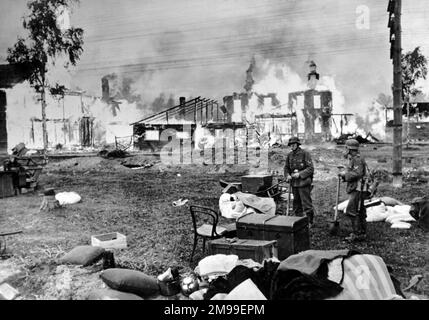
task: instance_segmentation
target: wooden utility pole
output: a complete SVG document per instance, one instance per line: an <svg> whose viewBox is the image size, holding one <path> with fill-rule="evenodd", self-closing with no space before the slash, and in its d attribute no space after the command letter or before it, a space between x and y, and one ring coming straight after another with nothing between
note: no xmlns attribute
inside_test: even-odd
<svg viewBox="0 0 429 320"><path fill-rule="evenodd" d="M394 16L392 25L389 21L390 27L394 29L390 32L394 35L394 40L391 40L393 46L392 50L393 66L393 103L394 121L393 128L393 166L392 170L393 176L393 186L398 188L402 187L402 133L403 129L402 124L402 73L401 58L402 54L401 49L401 6L402 0L390 0L389 5L389 9L393 9Z"/></svg>

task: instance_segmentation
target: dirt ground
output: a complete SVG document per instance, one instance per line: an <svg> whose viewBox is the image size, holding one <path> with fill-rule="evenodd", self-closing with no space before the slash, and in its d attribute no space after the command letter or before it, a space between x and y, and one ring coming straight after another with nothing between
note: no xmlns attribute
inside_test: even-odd
<svg viewBox="0 0 429 320"><path fill-rule="evenodd" d="M99 276L100 265L85 268L64 266L58 263L58 259L76 246L90 244L91 235L112 232L119 232L127 236L128 249L114 250L115 260L118 266L142 271L155 277L170 267L178 267L181 273L190 271L203 256L199 249L191 266L188 262L193 239L192 227L188 204L196 204L217 208L221 190L219 178L229 181L239 181L241 176L250 170L256 172L262 168L241 166L197 165L168 166L161 164L157 158L135 154L130 158L109 160L94 156L52 161L46 166L40 179L41 188L53 187L56 192L74 191L83 197L80 203L49 212L38 212L42 199L37 192L0 200L0 232L23 229L23 234L8 237L7 242L11 255L6 259L0 260L0 284L3 278L20 292L20 299L45 299L68 300L86 299L90 291L104 286ZM350 230L349 222L341 217L341 235L334 237L328 234L328 220L332 219L335 200L336 166L343 161L341 157L342 149L330 144L308 148L312 153L316 169L313 197L316 210L315 226L311 231L311 249L354 249L360 252L382 256L404 288L413 275L421 274L425 276L413 293L429 296L428 237L414 224L410 230L391 229L386 222L368 223L368 242L350 245L342 239ZM402 189L393 189L390 176L392 147L369 145L361 150L371 168L378 169L383 181L379 188L379 196L389 196L408 204L416 196L427 195L429 171L428 154L429 146L416 146L404 151L404 185ZM283 158L288 149L277 148L270 151L270 170L281 171ZM189 199L189 203L182 207L173 207L172 202L180 198ZM146 168L134 169L123 166L124 162L133 165L146 165ZM342 190L340 200L346 200L346 191Z"/></svg>

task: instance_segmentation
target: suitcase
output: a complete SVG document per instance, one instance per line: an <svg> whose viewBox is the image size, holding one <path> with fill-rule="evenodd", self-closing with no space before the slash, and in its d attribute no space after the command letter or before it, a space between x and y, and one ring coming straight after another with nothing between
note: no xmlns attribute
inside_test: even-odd
<svg viewBox="0 0 429 320"><path fill-rule="evenodd" d="M241 239L270 240L277 240L278 256L279 260L283 260L291 255L310 249L310 243L308 221L307 217L288 216L260 214L250 213L252 214L247 214L237 219L237 237Z"/></svg>
<svg viewBox="0 0 429 320"><path fill-rule="evenodd" d="M272 183L273 179L272 175L245 175L247 176L242 176L241 180L242 184L242 192L250 193L254 194L260 191L266 190L267 189L272 186Z"/></svg>
<svg viewBox="0 0 429 320"><path fill-rule="evenodd" d="M208 242L209 253L212 255L219 254L225 254L227 255L232 254L236 255L241 259L251 259L258 263L262 263L264 259L268 259L274 257L278 258L277 249L277 241L254 240L250 239L239 239L235 238L233 242L230 240L223 238L218 239L214 240Z"/></svg>

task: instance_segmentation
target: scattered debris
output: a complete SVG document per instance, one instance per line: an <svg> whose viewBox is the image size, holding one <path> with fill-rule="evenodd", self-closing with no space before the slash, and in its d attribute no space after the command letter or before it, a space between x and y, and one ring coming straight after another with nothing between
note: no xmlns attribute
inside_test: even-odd
<svg viewBox="0 0 429 320"><path fill-rule="evenodd" d="M370 133L367 134L366 137L362 137L361 135L351 134L347 133L349 134L343 134L339 137L334 139L334 143L335 142L340 145L345 144L346 140L351 139L355 139L361 144L371 144L380 143L381 141L375 137Z"/></svg>
<svg viewBox="0 0 429 320"><path fill-rule="evenodd" d="M0 285L0 300L13 300L17 297L19 296L19 292L14 288L8 284L6 283L4 283Z"/></svg>
<svg viewBox="0 0 429 320"><path fill-rule="evenodd" d="M19 143L19 144L12 148L12 155L19 157L26 155L29 150L26 147L24 143Z"/></svg>
<svg viewBox="0 0 429 320"><path fill-rule="evenodd" d="M182 199L182 198L178 200L173 202L173 207L179 207L183 206L187 203L188 203L189 200L187 199Z"/></svg>
<svg viewBox="0 0 429 320"><path fill-rule="evenodd" d="M101 247L107 249L123 249L127 248L127 237L124 235L118 232L111 232L113 233L109 233L96 235L91 236L91 244L92 246Z"/></svg>
<svg viewBox="0 0 429 320"><path fill-rule="evenodd" d="M14 264L10 262L12 260L8 259L8 260L0 261L0 284L6 282L11 281L12 279L17 277L23 274L24 270L18 267Z"/></svg>
<svg viewBox="0 0 429 320"><path fill-rule="evenodd" d="M418 285L423 278L423 275L416 275L412 277L407 287L402 290L404 291L408 291L414 287Z"/></svg>
<svg viewBox="0 0 429 320"><path fill-rule="evenodd" d="M98 157L99 156L106 159L119 158L124 158L129 156L131 155L127 152L123 150L121 150L115 149L115 150L108 151L110 150L102 150L98 153Z"/></svg>
<svg viewBox="0 0 429 320"><path fill-rule="evenodd" d="M41 205L39 209L39 212L45 211L49 211L57 209L61 207L60 203L59 202L56 198L56 194L54 190L55 189L48 189L44 191L43 197Z"/></svg>
<svg viewBox="0 0 429 320"><path fill-rule="evenodd" d="M162 274L158 276L158 284L160 289L160 293L164 296L171 296L175 295L179 293L181 289L180 286L180 277L179 272L177 268L168 268L168 270Z"/></svg>
<svg viewBox="0 0 429 320"><path fill-rule="evenodd" d="M121 162L122 165L133 170L136 170L149 168L154 166L155 164L155 162L150 160L143 160L145 161L140 161L136 163L130 163L127 161L125 161Z"/></svg>

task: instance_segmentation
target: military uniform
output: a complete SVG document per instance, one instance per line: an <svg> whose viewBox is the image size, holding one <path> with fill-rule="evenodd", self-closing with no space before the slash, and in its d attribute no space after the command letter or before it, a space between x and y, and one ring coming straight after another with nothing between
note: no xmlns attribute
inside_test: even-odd
<svg viewBox="0 0 429 320"><path fill-rule="evenodd" d="M296 150L291 152L287 155L284 170L285 177L291 175L295 172L299 172L299 178L296 179L292 178L291 185L292 185L293 201L293 209L294 215L299 216L303 214L307 215L310 224L313 224L314 211L311 196L312 183L314 172L314 168L310 153L298 147Z"/></svg>
<svg viewBox="0 0 429 320"><path fill-rule="evenodd" d="M351 218L353 233L357 236L364 236L366 233L366 210L364 205L364 201L368 194L368 190L364 190L366 186L364 178L366 174L366 164L364 159L363 159L358 152L356 155L348 155L348 164L343 179L346 183L346 191L349 196L349 201L346 210L346 214Z"/></svg>

